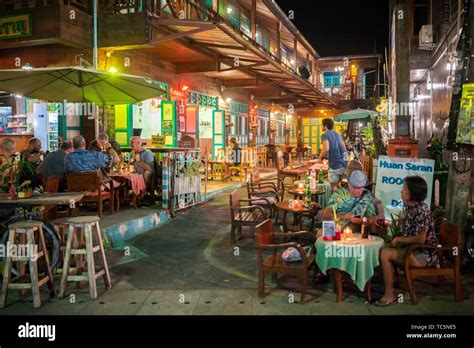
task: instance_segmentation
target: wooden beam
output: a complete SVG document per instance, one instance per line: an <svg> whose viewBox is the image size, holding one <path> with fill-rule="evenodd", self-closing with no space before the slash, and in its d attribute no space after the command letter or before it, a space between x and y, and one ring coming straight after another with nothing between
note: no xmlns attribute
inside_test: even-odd
<svg viewBox="0 0 474 348"><path fill-rule="evenodd" d="M258 67L264 65L268 65L268 63L266 62L259 62L261 63L257 63L248 65L244 65L240 64L237 66L233 65L229 68L222 69L219 65L219 67L218 71L221 72L223 72L235 70L239 70L241 67L242 66L250 69Z"/></svg>
<svg viewBox="0 0 474 348"><path fill-rule="evenodd" d="M251 29L252 39L256 41L256 36L257 30L256 26L257 26L256 20L257 10L257 1L255 0L251 0Z"/></svg>
<svg viewBox="0 0 474 348"><path fill-rule="evenodd" d="M229 49L234 50L247 51L247 49L245 47L241 46L223 45L221 44L202 42L199 43L204 46L209 47L221 49Z"/></svg>
<svg viewBox="0 0 474 348"><path fill-rule="evenodd" d="M217 61L213 61L209 62L200 62L184 63L176 64L176 74L193 73L200 73L213 72L217 71L217 65L218 65Z"/></svg>
<svg viewBox="0 0 474 348"><path fill-rule="evenodd" d="M153 18L149 20L149 24L154 24L166 27L174 26L181 27L195 27L199 28L208 27L215 27L215 26L212 22L196 21L185 20L177 19L169 19Z"/></svg>
<svg viewBox="0 0 474 348"><path fill-rule="evenodd" d="M185 31L170 35L164 37L160 37L156 39L151 41L150 44L157 44L159 43L168 41L172 41L179 38L185 37L202 32L212 30L215 28L207 27L209 28L198 28L187 31Z"/></svg>
<svg viewBox="0 0 474 348"><path fill-rule="evenodd" d="M227 80L223 81L222 85L226 88L241 87L248 86L252 86L256 87L258 82L259 81L255 78L251 78L249 79L241 79Z"/></svg>

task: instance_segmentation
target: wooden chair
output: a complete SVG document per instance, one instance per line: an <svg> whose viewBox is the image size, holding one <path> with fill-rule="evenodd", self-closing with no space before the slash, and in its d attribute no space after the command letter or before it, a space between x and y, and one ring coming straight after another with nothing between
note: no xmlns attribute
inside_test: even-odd
<svg viewBox="0 0 474 348"><path fill-rule="evenodd" d="M82 203L97 203L98 207L98 213L99 217L102 217L103 202L109 201L109 213L113 215L114 209L114 190L112 182L110 185L110 191L103 191L98 172L89 172L87 173L69 173L67 176L67 186L69 192L87 192L81 202Z"/></svg>
<svg viewBox="0 0 474 348"><path fill-rule="evenodd" d="M285 169L284 166L283 157L278 154L277 153L276 160L277 174L279 179L283 180L284 183L285 178L290 178L294 180L301 180L302 176L306 174L308 170L304 169Z"/></svg>
<svg viewBox="0 0 474 348"><path fill-rule="evenodd" d="M239 232L240 236L242 236L242 227L255 227L270 216L268 215L261 206L256 205L252 205L242 206L241 203L244 202L248 204L252 202L252 200L245 199L241 199L237 190L234 190L229 196L230 203L231 221L231 239L232 245L236 245L236 230L240 231Z"/></svg>
<svg viewBox="0 0 474 348"><path fill-rule="evenodd" d="M266 297L265 288L265 278L270 272L272 275L272 280L276 282L278 278L278 273L289 274L295 274L302 277L303 281L301 294L300 303L304 304L310 268L314 265L314 254L308 256L300 244L294 242L275 244L275 236L282 236L287 237L305 235L313 235L307 231L291 233L274 233L272 224L270 220L266 220L256 227L256 238L257 258L259 267L258 284L258 297ZM303 261L296 263L288 263L284 261L282 257L284 249L291 247L297 248ZM272 255L264 259L264 251L271 251ZM277 251L283 249L281 253Z"/></svg>
<svg viewBox="0 0 474 348"><path fill-rule="evenodd" d="M373 184L373 161L372 157L366 155L362 155L359 159L362 165L363 170L366 174L371 185Z"/></svg>
<svg viewBox="0 0 474 348"><path fill-rule="evenodd" d="M284 200L285 190L284 182L281 178L271 179L262 179L259 172L257 171L251 174L249 183L251 188L252 188L253 192L262 191L266 191L268 190L276 192L278 195L280 200Z"/></svg>
<svg viewBox="0 0 474 348"><path fill-rule="evenodd" d="M463 301L462 283L460 271L462 248L461 228L445 219L444 218L441 225L440 238L441 245L436 246L422 245L413 245L409 246L405 254L404 273L406 278L412 304L418 304L419 301L416 295L413 280L416 278L438 276L438 282L441 283L445 276L449 277L453 279L454 285L455 301L459 302ZM419 248L427 248L437 250L440 261L440 268L411 268L408 264L409 257Z"/></svg>
<svg viewBox="0 0 474 348"><path fill-rule="evenodd" d="M41 213L40 219L44 221L52 220L56 219L58 215L57 206L55 205L45 205ZM49 178L44 181L43 186L44 192L53 193L57 193L59 188L59 178L58 176L54 176Z"/></svg>

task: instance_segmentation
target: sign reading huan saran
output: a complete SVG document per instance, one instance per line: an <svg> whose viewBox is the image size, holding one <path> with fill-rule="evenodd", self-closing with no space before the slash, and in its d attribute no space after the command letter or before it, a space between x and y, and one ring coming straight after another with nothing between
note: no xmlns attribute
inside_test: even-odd
<svg viewBox="0 0 474 348"><path fill-rule="evenodd" d="M395 157L380 156L378 160L378 164L376 185L375 196L381 200L387 213L399 213L403 207L403 202L401 199L401 192L404 182L405 177L410 176L420 176L426 181L428 189L427 196L425 202L430 208L434 174L434 160L428 159L399 158Z"/></svg>
<svg viewBox="0 0 474 348"><path fill-rule="evenodd" d="M31 16L27 14L18 15L1 17L0 18L0 39L20 38L32 36L32 25Z"/></svg>

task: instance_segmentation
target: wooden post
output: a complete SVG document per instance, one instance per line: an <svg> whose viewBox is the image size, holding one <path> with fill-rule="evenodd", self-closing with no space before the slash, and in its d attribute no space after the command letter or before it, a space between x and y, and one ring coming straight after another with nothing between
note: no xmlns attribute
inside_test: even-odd
<svg viewBox="0 0 474 348"><path fill-rule="evenodd" d="M298 42L296 38L294 38L294 67L293 67L295 72L299 71L298 70L298 51L297 53L298 46Z"/></svg>
<svg viewBox="0 0 474 348"><path fill-rule="evenodd" d="M279 22L276 22L276 42L277 50L276 55L279 61L280 60L281 62L281 37L280 33L281 27L281 22L277 21Z"/></svg>
<svg viewBox="0 0 474 348"><path fill-rule="evenodd" d="M256 40L256 35L257 31L256 24L256 17L257 9L256 0L252 0L251 9L251 29L252 39L255 40Z"/></svg>
<svg viewBox="0 0 474 348"><path fill-rule="evenodd" d="M317 62L316 60L312 60L312 82L314 86L317 86L317 81L319 81L319 75Z"/></svg>

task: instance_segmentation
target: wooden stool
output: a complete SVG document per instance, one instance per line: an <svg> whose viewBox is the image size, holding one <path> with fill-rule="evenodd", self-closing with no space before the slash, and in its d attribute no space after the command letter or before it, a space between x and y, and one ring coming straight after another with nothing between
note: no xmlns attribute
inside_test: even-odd
<svg viewBox="0 0 474 348"><path fill-rule="evenodd" d="M103 276L105 284L107 290L112 287L100 230L99 224L100 218L96 216L82 216L68 219L69 229L66 246L60 288L59 297L63 298L65 294L67 283L71 281L78 282L78 286L81 281L89 281L90 295L92 299L97 299L97 288L96 279ZM95 267L94 254L98 251L104 268L96 272ZM83 262L82 257L85 256L87 265L88 275L82 275ZM71 257L72 255L76 256L75 264L75 268L70 267ZM97 245L93 245L93 235L95 234ZM77 246L73 246L73 240L75 240Z"/></svg>
<svg viewBox="0 0 474 348"><path fill-rule="evenodd" d="M47 251L41 221L26 221L24 222L19 222L9 225L9 231L8 246L17 246L17 252L15 256L7 255L5 265L3 280L2 295L0 308L3 308L6 304L9 289L16 289L21 290L32 289L34 307L37 308L41 307L40 287L46 283L52 296L56 294L54 287L48 252ZM43 258L46 271L46 275L41 279L38 278L38 259ZM18 262L19 276L11 279L12 262ZM30 283L21 283L16 281L22 281L25 276L25 268L27 262L29 266ZM20 246L29 252L29 256L19 255ZM38 245L36 242L36 232L38 236Z"/></svg>
<svg viewBox="0 0 474 348"><path fill-rule="evenodd" d="M58 265L55 269L56 274L62 273L62 269L61 264L64 260L64 255L66 247L66 236L69 229L69 223L70 217L64 217L66 218L61 218L57 219L52 222L53 226L58 235L60 244L60 255L58 263Z"/></svg>

